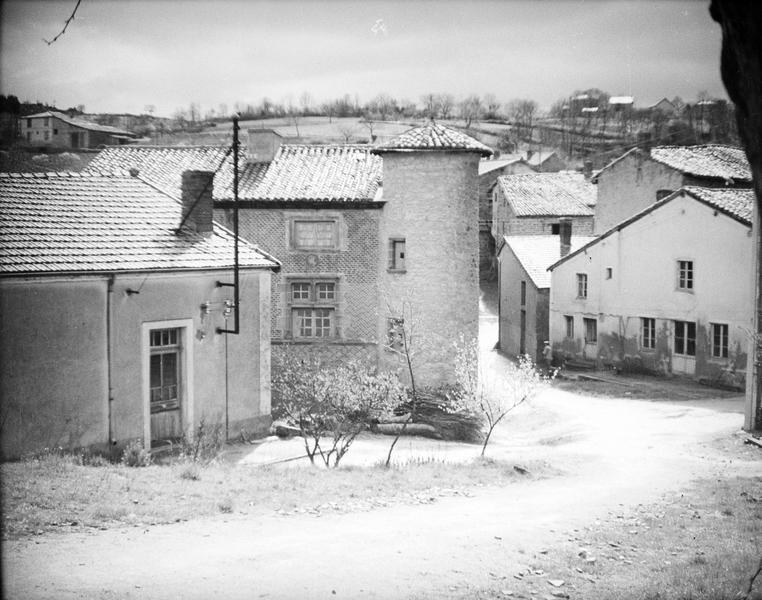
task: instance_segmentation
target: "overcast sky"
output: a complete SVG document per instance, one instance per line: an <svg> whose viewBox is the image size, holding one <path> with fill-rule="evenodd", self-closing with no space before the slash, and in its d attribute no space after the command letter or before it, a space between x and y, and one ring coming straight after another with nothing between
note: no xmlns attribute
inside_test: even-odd
<svg viewBox="0 0 762 600"><path fill-rule="evenodd" d="M579 88L598 87L614 95L634 95L639 106L650 105L664 96L691 99L702 89L717 97L726 97L719 76L720 29L708 15L708 1L539 0L527 1L351 1L149 0L84 0L66 33L50 47L43 40L56 36L77 0L3 0L1 10L0 93L17 95L22 100L53 102L62 109L82 103L91 112L142 112L147 104L156 105L156 114L170 116L177 108L196 101L205 109L239 101L257 103L264 95L276 101L296 100L306 90L319 101L348 93L364 101L381 92L416 101L426 92L449 92L457 96L493 93L504 102L517 97L534 98L543 107Z"/></svg>

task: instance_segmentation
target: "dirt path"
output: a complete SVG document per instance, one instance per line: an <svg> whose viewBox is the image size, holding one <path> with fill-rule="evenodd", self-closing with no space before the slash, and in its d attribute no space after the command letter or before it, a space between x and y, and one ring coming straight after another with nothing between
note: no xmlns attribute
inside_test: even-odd
<svg viewBox="0 0 762 600"><path fill-rule="evenodd" d="M614 511L658 500L664 493L679 490L696 478L762 475L760 455L742 451L738 432L743 422L741 397L704 402L701 407L638 400L587 398L553 388L529 405L522 406L495 438L489 449L490 455L513 464L540 465L549 476L540 479L532 476L504 488L478 488L472 496L439 498L430 504L400 505L363 512L338 514L216 518L163 526L41 536L2 544L4 591L7 598L227 598L469 598L471 590L494 584L496 575L509 577L527 566L528 556L568 540L570 532ZM491 353L489 367L498 371L503 359Z"/></svg>
<svg viewBox="0 0 762 600"><path fill-rule="evenodd" d="M472 497L445 498L428 505L403 505L368 512L315 516L310 515L220 518L142 529L132 528L77 534L44 536L3 544L4 587L9 598L327 598L332 597L359 598L459 597L466 587L489 585L492 573L511 574L526 566L527 555L565 539L569 531L618 508L657 500L664 491L677 490L695 478L762 474L762 460L740 460L721 446L733 444L742 419L739 413L631 400L587 399L553 389L514 417L522 426L501 430L490 453L518 464L545 460L559 474L545 479L531 479L499 489L482 488ZM740 406L738 398L724 403Z"/></svg>

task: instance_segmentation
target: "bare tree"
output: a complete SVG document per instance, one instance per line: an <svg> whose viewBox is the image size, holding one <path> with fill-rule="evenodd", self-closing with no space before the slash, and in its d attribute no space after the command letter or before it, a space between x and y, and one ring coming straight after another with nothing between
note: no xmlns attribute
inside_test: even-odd
<svg viewBox="0 0 762 600"><path fill-rule="evenodd" d="M449 119L455 106L455 99L453 95L444 93L445 94L438 94L435 98L437 107L440 117L444 120Z"/></svg>
<svg viewBox="0 0 762 600"><path fill-rule="evenodd" d="M356 134L356 130L354 126L350 123L342 123L338 128L339 133L341 134L344 139L344 143L349 143L351 138Z"/></svg>
<svg viewBox="0 0 762 600"><path fill-rule="evenodd" d="M481 99L476 95L470 95L459 103L460 116L465 122L465 127L470 128L473 121L477 121L480 117L482 112L482 106Z"/></svg>
<svg viewBox="0 0 762 600"><path fill-rule="evenodd" d="M534 117L538 107L535 101L527 99L515 99L508 103L507 107L507 111L509 118L513 122L519 136L526 138L531 138L534 125Z"/></svg>
<svg viewBox="0 0 762 600"><path fill-rule="evenodd" d="M368 129L370 137L370 141L373 142L375 141L376 137L374 133L375 123L374 118L371 112L367 111L365 114L361 123Z"/></svg>
<svg viewBox="0 0 762 600"><path fill-rule="evenodd" d="M302 110L302 114L306 116L309 112L313 104L313 100L311 94L305 90L299 97L299 102Z"/></svg>
<svg viewBox="0 0 762 600"><path fill-rule="evenodd" d="M439 105L437 95L432 93L429 93L421 96L421 100L423 107L425 115L430 118L433 119L437 118L438 114Z"/></svg>
<svg viewBox="0 0 762 600"><path fill-rule="evenodd" d="M485 109L485 118L492 119L499 118L501 103L494 94L489 93L484 96L483 101Z"/></svg>

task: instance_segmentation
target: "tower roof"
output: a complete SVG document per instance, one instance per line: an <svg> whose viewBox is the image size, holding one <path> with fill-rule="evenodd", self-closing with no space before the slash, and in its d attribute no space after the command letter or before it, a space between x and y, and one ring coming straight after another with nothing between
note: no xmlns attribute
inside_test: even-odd
<svg viewBox="0 0 762 600"><path fill-rule="evenodd" d="M432 121L422 126L416 127L375 148L373 153L432 151L455 151L476 152L486 157L494 154L490 148L473 138L465 134Z"/></svg>

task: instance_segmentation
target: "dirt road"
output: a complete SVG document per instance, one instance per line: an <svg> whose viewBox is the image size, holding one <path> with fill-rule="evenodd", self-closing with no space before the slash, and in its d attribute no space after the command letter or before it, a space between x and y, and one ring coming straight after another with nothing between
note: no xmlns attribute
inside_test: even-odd
<svg viewBox="0 0 762 600"><path fill-rule="evenodd" d="M656 500L663 492L679 489L695 477L762 475L761 460L740 460L722 446L732 446L741 423L739 399L721 400L723 411L633 400L588 399L553 389L514 416L515 426L501 429L489 453L520 465L546 461L556 475L495 489L480 488L473 497L443 498L432 504L398 506L366 512L329 515L267 516L253 519L233 516L173 525L37 537L3 544L4 587L9 598L366 598L459 597L465 587L488 585L491 573L514 573L525 565L527 556L564 538L565 532L601 517L610 510ZM736 406L736 412L727 412L728 405Z"/></svg>

